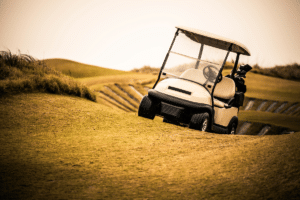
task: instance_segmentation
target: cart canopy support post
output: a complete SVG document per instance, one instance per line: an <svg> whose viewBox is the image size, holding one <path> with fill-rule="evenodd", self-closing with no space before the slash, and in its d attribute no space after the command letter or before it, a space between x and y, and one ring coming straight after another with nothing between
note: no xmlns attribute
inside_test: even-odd
<svg viewBox="0 0 300 200"><path fill-rule="evenodd" d="M199 52L198 59L195 66L195 69L198 69L202 55L203 50L204 46L204 44L201 44L200 51Z"/></svg>
<svg viewBox="0 0 300 200"><path fill-rule="evenodd" d="M168 58L171 50L175 41L176 37L178 36L179 30L178 28L175 34L172 42L168 51L166 55L163 63L159 73L158 78L153 87L151 88L154 89L160 79L161 75L162 72L164 68Z"/></svg>
<svg viewBox="0 0 300 200"><path fill-rule="evenodd" d="M230 77L233 79L234 78L234 74L236 73L239 60L240 53L237 53L237 55L235 63L233 69L232 69Z"/></svg>

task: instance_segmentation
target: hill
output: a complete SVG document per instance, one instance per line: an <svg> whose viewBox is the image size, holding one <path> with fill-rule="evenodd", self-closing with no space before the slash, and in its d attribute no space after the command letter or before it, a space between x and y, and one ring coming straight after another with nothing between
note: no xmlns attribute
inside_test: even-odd
<svg viewBox="0 0 300 200"><path fill-rule="evenodd" d="M300 81L300 65L297 63L292 63L294 64L281 65L277 65L273 67L269 68L264 68L257 66L259 65L254 65L253 68L252 72L255 73L262 74L268 76L277 77L279 78L291 80Z"/></svg>
<svg viewBox="0 0 300 200"><path fill-rule="evenodd" d="M138 117L136 113L141 98L154 83L157 71L148 68L135 72L109 71L105 76L101 68L97 68L100 75L89 77L89 66L81 64L72 66L59 61L57 66L61 71L68 69L72 75L78 73L77 80L96 92L97 102L88 101L79 97L39 93L25 93L0 96L0 179L0 199L121 199L146 198L165 199L296 199L300 194L300 157L299 144L300 140L299 111L299 86L298 82L251 73L247 74L246 82L248 89L244 105L239 115L242 126L251 124L248 128L249 135L225 135L197 131L163 122L158 116L153 121ZM39 69L46 72L41 73L41 77L56 76L75 81L48 66L47 61L34 63L39 68L25 67L23 71L5 64L3 68L7 78L17 77L26 80L38 75ZM288 128L296 132L292 134L252 136L268 126L272 126L269 132L280 131ZM81 73L79 69L84 69Z"/></svg>
<svg viewBox="0 0 300 200"><path fill-rule="evenodd" d="M122 199L146 198L165 199L291 199L299 197L300 185L300 153L299 148L300 132L292 134L260 137L223 135L201 132L178 126L163 123L159 120L149 120L137 117L135 113L128 113L76 97L47 94L21 94L13 96L0 98L0 130L1 134L0 147L0 169L1 173L0 192L1 199Z"/></svg>
<svg viewBox="0 0 300 200"><path fill-rule="evenodd" d="M61 72L66 75L76 78L94 77L99 76L103 76L116 75L129 73L124 71L111 69L100 67L92 65L89 65L77 62L65 59L46 59L42 61L46 64L46 65L55 69Z"/></svg>

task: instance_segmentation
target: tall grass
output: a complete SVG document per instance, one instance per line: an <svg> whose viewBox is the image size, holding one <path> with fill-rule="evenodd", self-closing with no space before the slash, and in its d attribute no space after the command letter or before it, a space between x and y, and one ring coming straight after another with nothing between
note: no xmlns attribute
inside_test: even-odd
<svg viewBox="0 0 300 200"><path fill-rule="evenodd" d="M300 64L294 63L293 64L281 65L276 65L275 67L269 68L263 68L257 65L257 64L253 66L252 72L264 75L275 77L292 80L300 81Z"/></svg>
<svg viewBox="0 0 300 200"><path fill-rule="evenodd" d="M9 51L0 51L0 96L10 94L14 94L26 92L46 92L56 94L64 94L77 96L86 98L90 100L95 101L97 97L87 87L67 76L66 76L50 67L47 66L44 62L34 59L32 56L18 52L18 54L13 54Z"/></svg>

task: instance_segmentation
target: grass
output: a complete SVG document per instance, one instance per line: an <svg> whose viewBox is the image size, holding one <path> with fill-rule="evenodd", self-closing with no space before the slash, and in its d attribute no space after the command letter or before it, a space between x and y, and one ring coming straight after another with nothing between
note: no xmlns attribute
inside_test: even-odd
<svg viewBox="0 0 300 200"><path fill-rule="evenodd" d="M158 77L156 75L148 74L136 73L132 72L127 74L113 75L98 77L93 77L76 79L80 82L86 85L90 88L94 90L99 90L103 89L104 86L110 84L116 84L114 83L121 84L139 84L150 81Z"/></svg>
<svg viewBox="0 0 300 200"><path fill-rule="evenodd" d="M291 130L300 131L300 116L296 116L284 115L277 113L264 112L251 110L252 111L240 111L238 115L239 119L240 120L247 121L256 122L278 126L289 128L290 128Z"/></svg>
<svg viewBox="0 0 300 200"><path fill-rule="evenodd" d="M298 81L292 80L288 80L281 78L263 75L256 72L254 74L251 69L251 71L246 74L245 83L247 87L247 91L245 94L245 96L252 98L267 100L281 101L285 101L298 102L300 99L300 85ZM223 76L230 74L231 70L227 69L226 68L223 72Z"/></svg>
<svg viewBox="0 0 300 200"><path fill-rule="evenodd" d="M134 107L131 105L116 93L114 91L110 90L107 87L105 91L104 91L106 95L114 99L124 106L122 107L124 107L129 110L133 112L136 110L135 107Z"/></svg>
<svg viewBox="0 0 300 200"><path fill-rule="evenodd" d="M246 74L245 83L247 87L247 91L245 94L247 97L266 100L283 101L298 102L300 99L300 85L298 81L282 79L277 77L267 76L256 73L252 73L251 71ZM140 73L135 76L137 77L141 77L140 79L145 81L139 81L147 86L151 88L155 80L156 76L151 73ZM230 63L228 62L223 72L223 76L230 74L231 68ZM146 78L147 76L148 74L148 78Z"/></svg>
<svg viewBox="0 0 300 200"><path fill-rule="evenodd" d="M45 94L22 94L0 98L0 127L1 133L0 142L1 199L15 198L20 199L121 199L147 198L166 199L289 199L298 197L300 189L300 159L299 153L300 132L293 134L261 137L253 136L235 136L206 133L164 123L160 117L153 121L138 117L133 113L127 113L79 98Z"/></svg>
<svg viewBox="0 0 300 200"><path fill-rule="evenodd" d="M128 72L100 67L92 65L89 65L69 60L63 59L46 59L42 61L49 66L61 72L66 75L70 76L74 78L83 78L90 77L103 76L116 75L123 74L127 74Z"/></svg>
<svg viewBox="0 0 300 200"><path fill-rule="evenodd" d="M299 148L300 132L286 135L259 136L235 136L201 132L161 122L162 118L156 117L153 121L138 117L136 113L128 111L97 92L97 103L73 96L66 96L42 93L23 93L8 93L0 98L0 199L149 199L297 199L300 195L300 153ZM247 96L263 99L294 102L299 101L299 83L252 73L248 73L246 80L248 89ZM114 84L118 84L128 88L128 84L135 85L141 93L147 94L143 87L152 85L157 75L132 72L116 73L88 77L88 72L75 79L93 90L101 90L107 85L121 95ZM240 120L286 127L298 131L300 118L288 115L250 111L242 111L238 114ZM21 73L11 68L10 71L16 75L8 77L28 77L27 71ZM42 73L42 77L57 77L50 73ZM58 77L67 77L54 70ZM61 69L68 69L65 64ZM86 68L82 64L79 68Z"/></svg>
<svg viewBox="0 0 300 200"><path fill-rule="evenodd" d="M249 72L246 76L245 81L246 86L247 84L247 92L244 94L248 97L253 97L253 98L270 100L285 101L298 102L300 98L300 86L299 82L272 77L270 77L262 75Z"/></svg>
<svg viewBox="0 0 300 200"><path fill-rule="evenodd" d="M91 92L89 88L69 77L64 75L59 72L48 66L42 61L36 60L32 57L28 55L19 53L20 54L13 54L9 51L2 51L0 54L0 96L4 95L15 94L26 92L47 92L57 94L62 94L73 95L86 98L95 102L96 96Z"/></svg>
<svg viewBox="0 0 300 200"><path fill-rule="evenodd" d="M257 65L254 65L252 71L254 73L262 74L268 76L276 77L284 79L299 81L300 79L300 65L297 63L292 63L294 64L281 65L270 68L262 68Z"/></svg>
<svg viewBox="0 0 300 200"><path fill-rule="evenodd" d="M139 107L139 103L135 101L130 97L129 96L127 93L125 93L121 90L114 84L115 85L109 85L108 88L109 88L115 92L117 94L124 99L127 99L131 105L132 106L133 106L137 109ZM130 96L134 97L133 95Z"/></svg>

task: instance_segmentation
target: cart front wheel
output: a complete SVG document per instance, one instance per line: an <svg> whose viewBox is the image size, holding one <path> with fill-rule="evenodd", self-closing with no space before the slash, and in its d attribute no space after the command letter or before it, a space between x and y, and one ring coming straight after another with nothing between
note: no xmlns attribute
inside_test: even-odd
<svg viewBox="0 0 300 200"><path fill-rule="evenodd" d="M198 130L203 131L207 131L209 126L210 119L209 118L209 114L207 113L201 113L199 114L194 114L191 119L189 124L189 128Z"/></svg>
<svg viewBox="0 0 300 200"><path fill-rule="evenodd" d="M138 111L138 116L144 117L145 118L151 119L153 120L155 116L155 109L153 103L153 102L147 95L145 96L144 96L140 104Z"/></svg>

